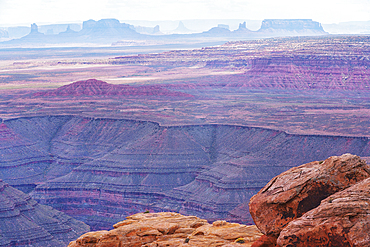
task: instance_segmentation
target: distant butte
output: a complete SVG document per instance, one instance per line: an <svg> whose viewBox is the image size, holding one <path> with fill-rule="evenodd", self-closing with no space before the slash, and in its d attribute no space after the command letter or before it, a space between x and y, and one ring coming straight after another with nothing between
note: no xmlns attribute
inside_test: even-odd
<svg viewBox="0 0 370 247"><path fill-rule="evenodd" d="M54 90L50 90L45 92L39 92L34 94L34 96L155 96L178 97L193 97L192 95L180 92L171 91L158 86L153 85L149 86L141 86L119 85L109 84L103 81L94 79L84 80L75 82L61 87Z"/></svg>

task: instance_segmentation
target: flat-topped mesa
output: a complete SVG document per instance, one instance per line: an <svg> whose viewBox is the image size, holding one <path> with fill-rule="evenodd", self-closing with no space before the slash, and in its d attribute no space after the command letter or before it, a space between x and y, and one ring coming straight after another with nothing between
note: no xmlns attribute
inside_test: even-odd
<svg viewBox="0 0 370 247"><path fill-rule="evenodd" d="M261 27L258 32L287 32L306 33L327 34L324 30L320 23L315 21L312 21L312 19L265 19L262 23Z"/></svg>
<svg viewBox="0 0 370 247"><path fill-rule="evenodd" d="M30 196L20 191L13 188L7 184L0 180L0 230L1 234L0 239L0 246L30 246L41 247L45 246L56 247L63 247L70 241L90 229L87 225L47 206L41 205L32 200Z"/></svg>
<svg viewBox="0 0 370 247"><path fill-rule="evenodd" d="M192 95L180 92L173 91L163 88L159 86L139 86L121 85L109 84L103 81L94 79L84 80L75 82L58 88L54 90L47 90L49 91L35 93L34 96L71 96L69 97L78 96L156 96L179 97L193 97Z"/></svg>
<svg viewBox="0 0 370 247"><path fill-rule="evenodd" d="M249 246L262 235L255 226L247 226L234 223L229 223L225 221L219 221L209 224L206 220L193 216L184 216L178 213L166 212L160 213L141 213L130 216L125 220L114 225L115 229L108 231L89 232L83 235L68 245L70 247L119 246L131 247L142 246L148 247L163 246L196 246L200 247L219 246Z"/></svg>
<svg viewBox="0 0 370 247"><path fill-rule="evenodd" d="M132 37L139 37L139 34L134 30L134 26L125 23L121 23L116 19L102 19L98 21L93 20L89 19L91 20L85 21L83 22L83 26L81 32L80 30L79 35L93 35L97 37L95 38L98 38L106 36L115 38Z"/></svg>

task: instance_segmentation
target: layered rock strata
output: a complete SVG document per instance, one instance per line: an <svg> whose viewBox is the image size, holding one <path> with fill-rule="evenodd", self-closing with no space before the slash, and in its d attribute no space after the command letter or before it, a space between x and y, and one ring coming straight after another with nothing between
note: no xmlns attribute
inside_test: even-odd
<svg viewBox="0 0 370 247"><path fill-rule="evenodd" d="M281 131L225 125L177 126L167 127L150 122L76 117L72 116L44 116L46 117L22 118L4 121L1 132L3 149L0 149L2 161L0 168L3 180L28 192L37 187L31 195L41 203L46 204L71 215L89 224L95 229L107 229L123 217L146 210L159 211L176 211L188 215L195 215L213 221L224 219L234 222L249 224L254 223L248 213L248 201L255 194L273 177L296 165L323 159L328 156L351 152L365 157L370 155L370 141L366 138L291 135Z"/></svg>
<svg viewBox="0 0 370 247"><path fill-rule="evenodd" d="M85 156L85 162L72 170L69 174L56 178L38 186L32 195L40 202L72 215L78 219L88 223L94 229L106 229L122 217L147 210L158 211L175 211L188 215L195 215L211 221L223 219L241 223L253 223L248 214L234 209L245 203L273 177L299 163L304 163L315 158L321 159L332 154L340 154L344 151L365 154L370 141L363 139L334 137L336 138L288 135L283 132L254 128L212 125L203 126L161 127L153 123L141 122L74 118L63 126L52 143L59 156L80 158ZM296 150L294 155L288 154L285 150ZM105 126L101 131L97 131L97 126ZM312 156L312 148L318 151ZM109 141L111 134L114 139ZM98 135L90 135L94 132Z"/></svg>
<svg viewBox="0 0 370 247"><path fill-rule="evenodd" d="M30 246L41 247L48 246L52 247L65 246L73 239L90 229L87 225L47 206L41 205L22 192L11 187L7 184L0 180L0 229L1 233L0 238L0 246L8 247L13 246Z"/></svg>
<svg viewBox="0 0 370 247"><path fill-rule="evenodd" d="M269 88L309 90L320 90L324 89L335 90L370 90L370 72L368 68L370 64L369 54L370 48L368 36L334 36L332 37L319 37L289 38L248 41L230 42L220 46L188 51L174 51L157 54L117 57L111 60L111 64L146 64L169 67L174 65L181 66L199 66L200 61L204 61L206 68L230 70L240 72L226 75L213 75L197 78L193 80L189 79L182 83L170 85L172 89L209 87L214 88L222 87Z"/></svg>
<svg viewBox="0 0 370 247"><path fill-rule="evenodd" d="M16 131L6 124L2 123L0 126L0 178L1 178L11 185L20 187L27 191L32 190L36 185L38 183L46 180L45 172L53 161L53 159L49 153L45 150L40 149L36 140L29 140L18 134Z"/></svg>
<svg viewBox="0 0 370 247"><path fill-rule="evenodd" d="M83 235L68 245L69 247L120 246L132 247L137 246L156 247L163 246L202 246L206 247L219 246L249 246L262 235L255 226L247 226L234 223L229 223L225 221L217 221L211 224L204 220L194 216L184 216L177 213L164 212L162 213L141 213L130 216L125 220L114 225L115 229L108 231L89 232Z"/></svg>

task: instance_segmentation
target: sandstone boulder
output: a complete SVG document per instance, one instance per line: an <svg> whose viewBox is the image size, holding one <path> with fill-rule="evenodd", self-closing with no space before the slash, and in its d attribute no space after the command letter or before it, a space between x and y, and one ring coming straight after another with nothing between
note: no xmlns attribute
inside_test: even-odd
<svg viewBox="0 0 370 247"><path fill-rule="evenodd" d="M343 247L348 246L370 246L370 178L367 179L352 186L347 189L332 195L326 199L316 208L306 213L301 217L289 223L282 231L277 241L279 246L290 246L301 247L313 246L317 247L326 246L339 246Z"/></svg>
<svg viewBox="0 0 370 247"><path fill-rule="evenodd" d="M263 235L253 243L251 247L277 247L277 239L276 237Z"/></svg>
<svg viewBox="0 0 370 247"><path fill-rule="evenodd" d="M103 231L86 233L74 241L69 244L69 247L105 247L122 246L131 247L142 246L149 247L172 246L202 246L206 247L219 246L249 246L262 235L256 226L248 226L235 223L229 223L225 221L217 221L211 224L204 220L194 216L184 216L178 213L165 212L161 213L141 213L130 216L125 220L114 225L114 229L110 231Z"/></svg>
<svg viewBox="0 0 370 247"><path fill-rule="evenodd" d="M333 156L323 161L316 161L293 168L275 177L256 195L251 198L249 206L251 214L258 228L266 235L271 236L278 237L280 232L289 222L300 217L305 213L319 206L321 201L331 195L339 191L343 190L356 183L370 177L370 168L365 161L354 155L349 154L345 154L341 156Z"/></svg>

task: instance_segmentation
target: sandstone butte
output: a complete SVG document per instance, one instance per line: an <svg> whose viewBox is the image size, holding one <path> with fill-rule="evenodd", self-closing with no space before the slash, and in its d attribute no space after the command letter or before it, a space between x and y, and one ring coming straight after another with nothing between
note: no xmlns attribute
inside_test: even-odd
<svg viewBox="0 0 370 247"><path fill-rule="evenodd" d="M251 214L256 225L265 235L255 243L253 247L262 246L305 246L370 246L370 191L370 166L358 156L347 154L340 156L334 156L322 161L316 161L293 168L279 175L271 180L258 194L251 198L249 206Z"/></svg>
<svg viewBox="0 0 370 247"><path fill-rule="evenodd" d="M225 221L216 221L210 224L205 220L194 216L184 216L180 214L171 212L164 212L160 213L141 213L130 216L125 220L114 225L114 229L109 231L104 231L90 232L83 235L76 240L70 243L67 247L134 247L143 246L147 247L182 246L198 246L203 247L223 246L227 247L238 246L250 246L263 234L254 226L250 226L234 223L229 223Z"/></svg>

